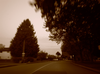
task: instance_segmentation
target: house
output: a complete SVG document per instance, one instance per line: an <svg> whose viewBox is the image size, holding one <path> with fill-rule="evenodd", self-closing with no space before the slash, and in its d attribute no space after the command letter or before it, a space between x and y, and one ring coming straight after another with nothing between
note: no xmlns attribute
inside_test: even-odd
<svg viewBox="0 0 100 74"><path fill-rule="evenodd" d="M11 56L9 48L3 48L5 49L0 49L0 59L11 59Z"/></svg>

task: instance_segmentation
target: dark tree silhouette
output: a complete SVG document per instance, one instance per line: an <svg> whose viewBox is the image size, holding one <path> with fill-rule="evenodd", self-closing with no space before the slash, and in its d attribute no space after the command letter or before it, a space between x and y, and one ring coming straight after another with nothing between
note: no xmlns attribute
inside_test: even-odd
<svg viewBox="0 0 100 74"><path fill-rule="evenodd" d="M25 56L26 57L37 57L37 55L39 51L39 46L37 41L37 37L35 35L34 29L32 24L31 26L31 21L30 23L29 19L27 19L23 21L17 29L17 34L16 32L15 36L11 41L10 47L11 55L14 57L22 57L23 48L23 44L24 42L24 47L25 49L24 48Z"/></svg>
<svg viewBox="0 0 100 74"><path fill-rule="evenodd" d="M46 58L48 54L49 53L43 52L45 51L40 51L38 54L38 55L37 59L40 60L46 60Z"/></svg>
<svg viewBox="0 0 100 74"><path fill-rule="evenodd" d="M57 58L56 57L55 55L50 55L49 53L48 58L48 60L52 60Z"/></svg>
<svg viewBox="0 0 100 74"><path fill-rule="evenodd" d="M5 47L5 45L1 44L0 45L0 49L4 49Z"/></svg>
<svg viewBox="0 0 100 74"><path fill-rule="evenodd" d="M62 41L63 42L67 44L70 43L70 51L71 50L74 48L77 48L80 50L73 49L75 52L72 51L74 55L78 55L76 54L77 50L81 58L85 57L82 55L86 53L83 53L83 51L87 50L87 53L90 54L91 58L93 56L98 56L94 54L96 54L98 50L98 45L100 45L100 21L100 11L97 10L100 10L100 3L98 1L100 0L34 0L36 1L32 4L31 2L31 5L34 5L36 8L36 10L41 10L42 16L45 20L45 29L46 27L48 32L49 31L51 32L50 39L58 42L58 43ZM72 49L71 47L73 47Z"/></svg>
<svg viewBox="0 0 100 74"><path fill-rule="evenodd" d="M61 56L60 52L57 51L56 54L59 58L60 54Z"/></svg>

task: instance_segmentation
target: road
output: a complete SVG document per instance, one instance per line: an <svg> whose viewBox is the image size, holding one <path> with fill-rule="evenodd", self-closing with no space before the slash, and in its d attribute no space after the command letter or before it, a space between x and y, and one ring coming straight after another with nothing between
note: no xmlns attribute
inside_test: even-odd
<svg viewBox="0 0 100 74"><path fill-rule="evenodd" d="M69 61L53 61L51 62L46 62L38 63L28 64L24 64L16 66L3 68L0 68L0 74L100 74L100 73L97 73L93 71L87 69L77 66L71 62Z"/></svg>

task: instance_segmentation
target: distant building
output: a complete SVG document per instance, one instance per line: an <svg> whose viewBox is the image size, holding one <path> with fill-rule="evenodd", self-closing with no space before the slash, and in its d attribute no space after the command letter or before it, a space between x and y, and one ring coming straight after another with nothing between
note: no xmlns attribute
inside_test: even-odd
<svg viewBox="0 0 100 74"><path fill-rule="evenodd" d="M0 59L11 59L11 56L9 48L3 48L5 49L0 49Z"/></svg>

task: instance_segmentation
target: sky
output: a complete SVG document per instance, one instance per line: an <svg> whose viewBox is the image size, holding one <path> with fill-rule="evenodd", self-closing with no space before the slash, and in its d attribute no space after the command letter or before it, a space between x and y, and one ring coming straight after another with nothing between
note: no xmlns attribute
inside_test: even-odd
<svg viewBox="0 0 100 74"><path fill-rule="evenodd" d="M60 46L62 45L60 43L59 46L56 42L52 41L50 41L48 36L49 36L50 33L48 32L46 32L46 30L43 25L44 23L44 19L41 18L41 14L40 11L36 12L35 13L35 8L30 6L29 3L30 0L0 0L0 44L2 44L6 46L4 47L9 47L10 43L10 42L14 37L17 31L17 29L23 21L24 20L28 19L32 22L30 23L33 24L36 34L38 41L38 45L39 43L40 50L47 52L48 54L52 54L55 55L57 51L61 52Z"/></svg>

